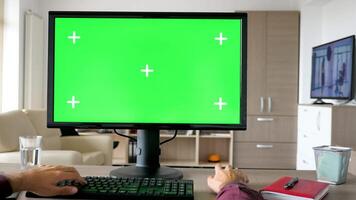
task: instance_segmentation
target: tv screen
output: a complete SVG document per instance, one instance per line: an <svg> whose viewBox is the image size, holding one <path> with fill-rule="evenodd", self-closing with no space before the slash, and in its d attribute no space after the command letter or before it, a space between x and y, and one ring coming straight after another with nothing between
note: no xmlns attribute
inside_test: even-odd
<svg viewBox="0 0 356 200"><path fill-rule="evenodd" d="M84 127L88 126L107 127L129 127L145 128L149 127L168 128L216 128L243 129L246 125L245 74L246 52L246 15L235 13L129 13L103 12L50 12L49 39L49 96L48 105L49 115L48 126L53 127L63 126Z"/></svg>
<svg viewBox="0 0 356 200"><path fill-rule="evenodd" d="M313 48L312 55L312 71L311 94L311 98L324 99L352 99L352 83L354 60L354 36L349 37L318 46Z"/></svg>

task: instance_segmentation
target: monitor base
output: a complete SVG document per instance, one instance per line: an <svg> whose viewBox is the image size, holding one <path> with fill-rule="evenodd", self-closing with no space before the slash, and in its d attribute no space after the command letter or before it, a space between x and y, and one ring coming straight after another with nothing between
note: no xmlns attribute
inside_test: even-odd
<svg viewBox="0 0 356 200"><path fill-rule="evenodd" d="M174 179L182 179L183 175L181 171L171 168L162 166L156 169L148 168L150 167L144 167L131 166L127 167L124 167L113 170L110 172L110 176L124 177L129 178L137 177L144 178L155 178Z"/></svg>
<svg viewBox="0 0 356 200"><path fill-rule="evenodd" d="M161 153L160 146L160 131L157 129L145 129L137 131L136 166L132 166L120 168L114 170L110 172L110 176L125 177L143 177L156 178L177 179L181 179L183 176L182 172L172 168L161 166L159 161L159 157Z"/></svg>
<svg viewBox="0 0 356 200"><path fill-rule="evenodd" d="M331 103L327 103L322 100L323 99L318 98L317 100L312 103L312 104L323 105L334 105Z"/></svg>
<svg viewBox="0 0 356 200"><path fill-rule="evenodd" d="M78 132L74 129L76 128L68 127L61 127L60 129L61 133L61 136L79 136Z"/></svg>

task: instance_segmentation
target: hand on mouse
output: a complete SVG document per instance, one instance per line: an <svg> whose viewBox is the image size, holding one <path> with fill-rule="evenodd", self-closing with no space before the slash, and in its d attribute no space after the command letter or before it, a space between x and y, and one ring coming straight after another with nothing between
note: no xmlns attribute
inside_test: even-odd
<svg viewBox="0 0 356 200"><path fill-rule="evenodd" d="M219 164L215 166L215 175L213 176L209 176L207 180L208 184L208 185L213 191L217 193L225 186L231 183L248 183L249 181L247 175L246 175L239 170L235 169L234 169L229 165L227 165L223 170L220 164Z"/></svg>
<svg viewBox="0 0 356 200"><path fill-rule="evenodd" d="M44 165L39 167L30 169L16 174L7 175L11 186L14 192L23 191L23 190L30 191L39 195L44 196L66 195L70 195L75 194L78 190L75 186L70 186L58 187L57 183L64 180L73 180L85 185L85 180L80 175L76 169L72 167L64 166L58 166Z"/></svg>

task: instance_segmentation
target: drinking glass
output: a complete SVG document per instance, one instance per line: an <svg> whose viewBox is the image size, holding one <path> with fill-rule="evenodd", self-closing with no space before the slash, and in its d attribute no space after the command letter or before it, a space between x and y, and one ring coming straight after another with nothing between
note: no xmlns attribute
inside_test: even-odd
<svg viewBox="0 0 356 200"><path fill-rule="evenodd" d="M21 169L26 169L34 167L40 165L41 149L42 140L42 136L20 136L19 139L21 160L20 161L21 165Z"/></svg>

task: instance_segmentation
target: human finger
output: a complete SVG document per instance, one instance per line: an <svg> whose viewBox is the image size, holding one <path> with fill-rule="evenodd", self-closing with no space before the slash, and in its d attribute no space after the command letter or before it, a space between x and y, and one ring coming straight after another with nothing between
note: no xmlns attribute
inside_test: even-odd
<svg viewBox="0 0 356 200"><path fill-rule="evenodd" d="M247 184L249 181L249 179L247 175L240 170L238 169L234 169L234 171L240 181Z"/></svg>
<svg viewBox="0 0 356 200"><path fill-rule="evenodd" d="M213 176L208 176L207 180L207 184L211 190L215 192L216 193L220 192L219 191L218 187L218 183L216 181Z"/></svg>
<svg viewBox="0 0 356 200"><path fill-rule="evenodd" d="M208 182L214 179L215 178L211 175L210 174L207 178L207 180Z"/></svg>
<svg viewBox="0 0 356 200"><path fill-rule="evenodd" d="M232 166L230 165L226 165L225 168L226 171L231 171L232 170Z"/></svg>
<svg viewBox="0 0 356 200"><path fill-rule="evenodd" d="M220 164L216 164L215 167L215 172L220 171L218 170L222 170L222 166Z"/></svg>
<svg viewBox="0 0 356 200"><path fill-rule="evenodd" d="M212 187L212 183L214 179L214 177L210 175L210 176L207 177L207 184L210 188L214 189Z"/></svg>
<svg viewBox="0 0 356 200"><path fill-rule="evenodd" d="M72 180L77 181L83 184L87 182L85 180L84 178L80 176L78 172L67 172L59 171L56 178L58 181L67 180Z"/></svg>
<svg viewBox="0 0 356 200"><path fill-rule="evenodd" d="M54 190L55 195L72 195L78 192L78 189L76 187L72 186L66 186L64 187L56 187Z"/></svg>
<svg viewBox="0 0 356 200"><path fill-rule="evenodd" d="M55 166L56 171L57 170L60 170L66 172L77 172L77 170L73 167L69 166L57 165L59 166Z"/></svg>

